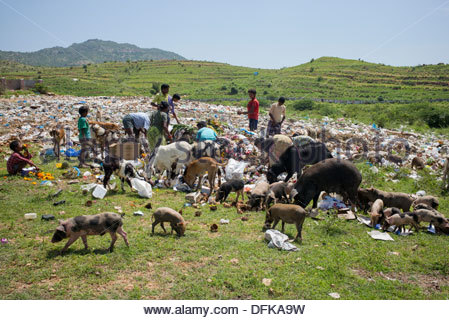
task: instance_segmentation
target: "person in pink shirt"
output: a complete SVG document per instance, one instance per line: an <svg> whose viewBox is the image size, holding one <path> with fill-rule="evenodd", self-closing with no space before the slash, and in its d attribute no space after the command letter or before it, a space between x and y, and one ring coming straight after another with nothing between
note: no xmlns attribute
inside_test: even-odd
<svg viewBox="0 0 449 320"><path fill-rule="evenodd" d="M250 131L255 131L257 130L259 111L259 103L257 99L256 98L256 90L254 89L250 89L249 91L248 89L248 94L251 100L248 102L247 107L247 112L243 112L239 110L237 113L240 114L246 114L248 115L249 123L249 127Z"/></svg>
<svg viewBox="0 0 449 320"><path fill-rule="evenodd" d="M22 169L28 165L36 167L37 171L39 168L30 160L32 157L28 151L27 147L23 145L19 140L15 140L10 143L10 147L13 153L9 158L7 162L7 170L10 175L15 175L21 172ZM24 150L24 154L19 153Z"/></svg>

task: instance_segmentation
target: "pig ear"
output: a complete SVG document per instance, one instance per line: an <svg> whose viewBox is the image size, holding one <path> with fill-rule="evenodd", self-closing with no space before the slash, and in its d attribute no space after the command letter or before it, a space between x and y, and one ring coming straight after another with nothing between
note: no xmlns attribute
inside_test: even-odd
<svg viewBox="0 0 449 320"><path fill-rule="evenodd" d="M58 231L66 232L65 227L63 225L59 225L56 229Z"/></svg>

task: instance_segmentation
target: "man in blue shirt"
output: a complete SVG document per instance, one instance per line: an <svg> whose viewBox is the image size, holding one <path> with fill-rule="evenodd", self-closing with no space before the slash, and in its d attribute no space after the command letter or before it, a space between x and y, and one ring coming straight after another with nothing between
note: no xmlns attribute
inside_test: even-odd
<svg viewBox="0 0 449 320"><path fill-rule="evenodd" d="M180 123L178 118L175 112L175 103L177 103L179 102L181 98L178 94L174 94L172 98L169 94L168 99L168 104L170 105L170 109L168 113L167 114L169 115L171 113L179 125L179 123ZM170 122L170 116L169 119L169 124Z"/></svg>
<svg viewBox="0 0 449 320"><path fill-rule="evenodd" d="M134 133L136 139L138 139L139 135L141 131L146 135L146 133L150 126L150 122L149 117L146 113L140 112L138 113L131 113L127 115L123 118L123 123L125 131L128 136L130 136Z"/></svg>
<svg viewBox="0 0 449 320"><path fill-rule="evenodd" d="M200 142L201 141L209 140L214 141L217 139L217 135L215 131L212 129L207 127L205 121L200 121L197 125L198 130L199 128L196 138L196 140Z"/></svg>

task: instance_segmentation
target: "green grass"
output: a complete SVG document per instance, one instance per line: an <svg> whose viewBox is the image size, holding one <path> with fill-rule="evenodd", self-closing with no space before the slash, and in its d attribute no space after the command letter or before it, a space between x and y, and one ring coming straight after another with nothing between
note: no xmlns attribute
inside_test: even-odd
<svg viewBox="0 0 449 320"><path fill-rule="evenodd" d="M424 232L408 237L392 235L396 242L382 242L371 239L366 233L370 229L353 221L344 221L324 214L322 222L306 218L303 230L303 242L298 252L284 252L267 248L263 233L264 213L250 212L248 222L241 221L235 209L220 208L214 212L203 206L201 218L193 216L196 209L189 207L183 208L183 214L188 223L186 236L179 239L172 235L164 235L158 226L155 235L151 236L151 213L143 207L150 200L140 198L128 188L126 193L110 193L104 200L97 200L90 209L83 204L92 197L81 193L80 184L68 185L63 179L52 187L35 186L19 177L2 177L6 170L1 168L0 196L1 200L0 236L9 240L8 244L0 246L0 298L5 299L288 299L331 299L328 293L337 291L343 299L447 299L449 295L449 262L447 258L448 236L435 236ZM57 221L40 221L41 214L54 214L57 219L114 210L114 206L121 206L125 213L124 228L128 233L130 248L119 238L113 253L105 253L110 241L109 235L88 237L90 249L86 251L80 240L74 243L63 257L58 254L65 241L53 245L50 240ZM404 177L407 170L382 169L380 175L374 175L366 164L358 163L364 178L363 186L375 186L385 190L415 192L421 189L440 197L441 212L447 213L449 209L449 197L441 192L441 187L427 171L422 173L423 179L418 182ZM184 194L168 190L156 190L151 201L153 208L165 205L179 210L184 204ZM65 191L53 201L64 199L66 204L54 207L48 197L60 187ZM212 223L218 223L221 218L230 220L229 225L219 225L218 233L210 233L209 228ZM54 162L41 166L44 170L53 172L59 180L62 171L54 168ZM397 184L379 177L392 172L402 180ZM28 212L38 212L38 219L29 221L22 216ZM273 294L262 283L263 277L272 279ZM292 239L297 233L293 225L286 225L286 232ZM136 217L131 214L137 210L145 211L145 217Z"/></svg>

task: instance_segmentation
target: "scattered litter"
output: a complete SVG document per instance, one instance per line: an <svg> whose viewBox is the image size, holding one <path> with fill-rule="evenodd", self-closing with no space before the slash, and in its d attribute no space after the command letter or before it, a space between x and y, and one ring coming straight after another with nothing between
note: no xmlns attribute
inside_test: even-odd
<svg viewBox="0 0 449 320"><path fill-rule="evenodd" d="M220 224L229 224L229 220L225 219L221 219L220 222Z"/></svg>
<svg viewBox="0 0 449 320"><path fill-rule="evenodd" d="M41 219L44 220L48 221L50 220L54 220L55 218L55 216L50 214L45 214L47 215L42 215Z"/></svg>
<svg viewBox="0 0 449 320"><path fill-rule="evenodd" d="M422 197L426 196L426 192L423 190L419 190L421 191L416 192L416 195L420 197Z"/></svg>
<svg viewBox="0 0 449 320"><path fill-rule="evenodd" d="M200 211L196 211L194 215L197 217L200 217L202 214L202 212Z"/></svg>
<svg viewBox="0 0 449 320"><path fill-rule="evenodd" d="M27 213L24 215L25 219L30 220L35 219L37 218L37 214L35 213Z"/></svg>
<svg viewBox="0 0 449 320"><path fill-rule="evenodd" d="M63 189L59 189L57 192L51 195L51 198L55 198L56 197L60 194L62 193Z"/></svg>
<svg viewBox="0 0 449 320"><path fill-rule="evenodd" d="M271 248L276 248L288 251L297 251L298 249L297 247L292 244L288 242L288 236L284 234L277 230L271 229L265 231L265 238L268 242L269 240L268 247Z"/></svg>
<svg viewBox="0 0 449 320"><path fill-rule="evenodd" d="M218 225L216 224L212 224L210 228L211 232L217 232L218 230Z"/></svg>
<svg viewBox="0 0 449 320"><path fill-rule="evenodd" d="M151 198L152 196L152 188L150 184L143 180L141 180L137 178L132 178L131 181L132 187L137 190L140 197L147 198Z"/></svg>
<svg viewBox="0 0 449 320"><path fill-rule="evenodd" d="M65 203L67 201L64 200L59 201L52 204L55 206L57 206Z"/></svg>
<svg viewBox="0 0 449 320"><path fill-rule="evenodd" d="M232 159L229 159L227 164L225 168L226 175L225 176L227 181L234 179L239 179L239 180L243 179L243 177L244 171L248 164L247 162L239 161L236 160L231 158Z"/></svg>
<svg viewBox="0 0 449 320"><path fill-rule="evenodd" d="M268 287L271 285L272 281L272 279L267 278L263 278L262 281L263 284Z"/></svg>
<svg viewBox="0 0 449 320"><path fill-rule="evenodd" d="M217 210L217 206L215 205L210 205L210 210L212 211L216 211Z"/></svg>
<svg viewBox="0 0 449 320"><path fill-rule="evenodd" d="M106 190L102 185L96 185L96 186L92 194L92 195L94 198L103 199L105 196L107 192L107 188Z"/></svg>
<svg viewBox="0 0 449 320"><path fill-rule="evenodd" d="M319 201L318 204L318 208L322 210L326 210L333 209L333 208L338 209L347 208L347 207L344 203L344 202L333 197L327 196L325 196L322 201Z"/></svg>
<svg viewBox="0 0 449 320"><path fill-rule="evenodd" d="M87 200L89 201L86 201L85 206L87 207L91 207L93 203L91 200Z"/></svg>
<svg viewBox="0 0 449 320"><path fill-rule="evenodd" d="M330 296L335 299L339 299L340 298L340 294L335 292L332 292L328 294Z"/></svg>
<svg viewBox="0 0 449 320"><path fill-rule="evenodd" d="M185 200L192 204L198 202L201 195L201 193L199 192L192 192L194 193L189 193L185 196Z"/></svg>
<svg viewBox="0 0 449 320"><path fill-rule="evenodd" d="M379 240L390 241L394 241L394 240L389 234L385 232L381 232L377 230L372 230L374 231L366 232L374 239Z"/></svg>
<svg viewBox="0 0 449 320"><path fill-rule="evenodd" d="M144 216L144 213L143 212L139 210L140 211L137 211L133 212L133 215L136 216Z"/></svg>
<svg viewBox="0 0 449 320"><path fill-rule="evenodd" d="M9 242L7 238L1 238L1 244L7 244Z"/></svg>

